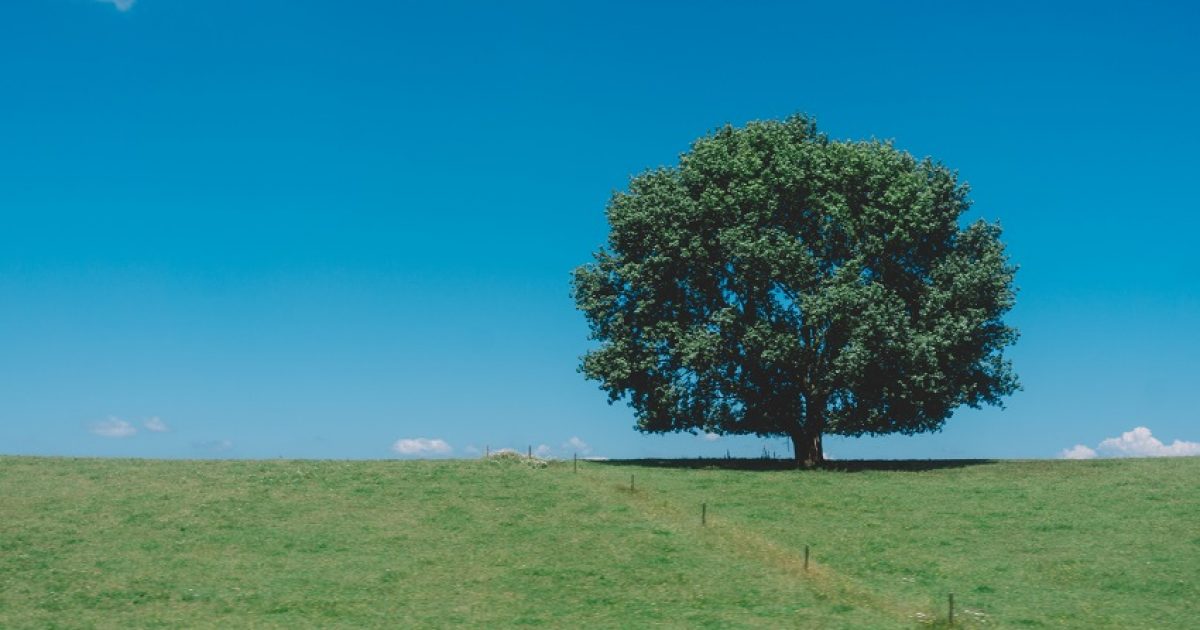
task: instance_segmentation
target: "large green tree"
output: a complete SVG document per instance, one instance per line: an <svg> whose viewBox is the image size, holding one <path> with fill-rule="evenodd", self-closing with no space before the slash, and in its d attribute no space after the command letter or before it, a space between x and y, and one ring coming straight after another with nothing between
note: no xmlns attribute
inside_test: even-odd
<svg viewBox="0 0 1200 630"><path fill-rule="evenodd" d="M752 122L743 128L725 127L695 142L675 166L647 171L632 178L628 191L615 193L606 210L611 229L607 246L573 274L574 297L599 345L583 357L581 371L608 392L610 403L626 399L636 412L637 429L644 432L707 432L791 437L797 460L810 467L823 461L821 435L908 434L939 430L958 406L998 405L1019 386L1003 351L1018 335L1001 318L1014 304L1014 267L1008 262L997 225L983 221L959 225L970 204L965 183L939 162L917 159L885 142L833 142L801 114L783 121Z"/></svg>

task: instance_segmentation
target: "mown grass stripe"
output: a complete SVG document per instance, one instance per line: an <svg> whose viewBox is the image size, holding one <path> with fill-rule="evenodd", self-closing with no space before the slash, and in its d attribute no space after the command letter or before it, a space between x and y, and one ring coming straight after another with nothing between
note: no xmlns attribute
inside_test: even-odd
<svg viewBox="0 0 1200 630"><path fill-rule="evenodd" d="M638 509L639 513L657 524L671 529L718 553L739 559L748 565L770 569L773 579L783 579L813 592L836 607L865 608L879 612L898 624L911 623L923 615L933 615L928 609L914 602L899 602L881 596L828 566L813 561L795 549L786 547L754 530L741 521L728 519L717 514L706 512L704 527L697 529L686 505L674 498L670 491L661 491L644 481L638 493L613 492L612 472L600 464L585 468L585 474L578 476L581 486L594 493L601 500L622 501Z"/></svg>

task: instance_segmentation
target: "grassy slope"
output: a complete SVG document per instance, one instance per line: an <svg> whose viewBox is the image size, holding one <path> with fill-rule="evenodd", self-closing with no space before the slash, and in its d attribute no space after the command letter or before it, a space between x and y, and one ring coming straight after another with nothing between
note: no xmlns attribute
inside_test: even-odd
<svg viewBox="0 0 1200 630"><path fill-rule="evenodd" d="M954 591L963 623L1007 627L1194 627L1200 603L1200 458L1077 462L1009 462L932 470L840 472L701 470L588 463L575 475L569 462L538 470L519 464L476 461L424 462L190 462L0 458L0 627L238 625L272 626L519 625L680 626L911 627L945 615L944 594ZM709 505L709 526L699 527L699 503ZM803 545L813 549L811 571L803 571ZM629 474L636 475L637 492L628 491Z"/></svg>

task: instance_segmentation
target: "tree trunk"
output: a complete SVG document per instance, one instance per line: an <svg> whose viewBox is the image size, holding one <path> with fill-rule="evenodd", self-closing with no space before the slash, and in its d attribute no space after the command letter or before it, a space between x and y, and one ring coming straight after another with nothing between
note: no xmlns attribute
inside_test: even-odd
<svg viewBox="0 0 1200 630"><path fill-rule="evenodd" d="M797 464L804 468L814 468L824 463L822 440L824 425L824 403L822 398L812 397L807 402L806 417L802 426L796 428L791 434Z"/></svg>
<svg viewBox="0 0 1200 630"><path fill-rule="evenodd" d="M797 464L805 468L813 468L823 463L822 433L819 429L811 431L807 427L791 435Z"/></svg>

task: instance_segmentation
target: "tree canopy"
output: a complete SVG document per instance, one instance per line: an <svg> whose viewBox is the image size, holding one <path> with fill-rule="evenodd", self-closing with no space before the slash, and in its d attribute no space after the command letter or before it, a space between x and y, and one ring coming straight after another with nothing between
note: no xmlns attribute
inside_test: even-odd
<svg viewBox="0 0 1200 630"><path fill-rule="evenodd" d="M930 159L918 160L885 141L832 142L810 118L799 114L784 121L752 122L742 128L724 127L694 142L676 165L634 175L627 191L614 193L606 209L610 228L607 246L574 272L573 294L598 345L583 357L581 371L607 391L610 403L626 399L635 411L637 429L644 432L707 432L791 437L797 459L809 466L822 462L821 435L908 434L939 430L958 406L998 405L1019 386L1003 349L1016 341L1017 332L1001 320L1015 303L1014 268L1007 260L998 225L981 220L959 225L969 207L968 188L952 170Z"/></svg>

